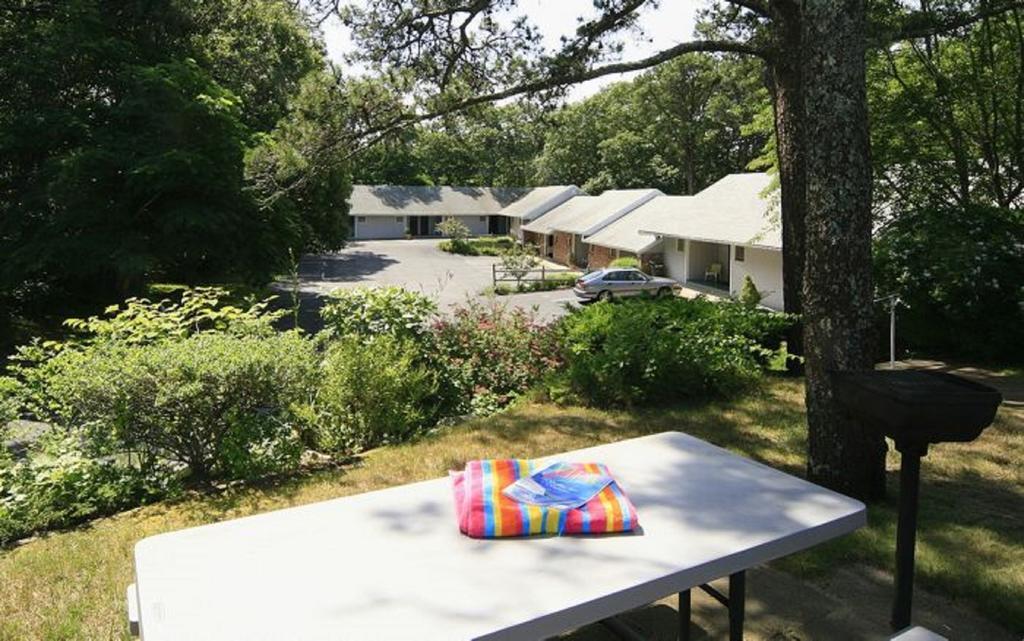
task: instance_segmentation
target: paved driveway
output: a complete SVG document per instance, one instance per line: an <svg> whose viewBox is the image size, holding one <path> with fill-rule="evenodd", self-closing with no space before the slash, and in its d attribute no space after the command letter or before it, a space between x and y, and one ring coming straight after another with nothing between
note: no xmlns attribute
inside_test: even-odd
<svg viewBox="0 0 1024 641"><path fill-rule="evenodd" d="M299 265L300 288L308 305L315 305L316 298L335 289L385 285L399 285L411 290L421 292L435 299L443 312L453 305L464 303L470 298L484 300L481 291L491 285L491 268L499 259L487 256L459 256L440 251L437 239L353 241L343 251L327 254L305 256ZM567 289L494 298L500 302L528 309L536 308L540 318L549 319L565 314L564 303L575 303L574 296ZM286 285L278 283L278 289L287 289Z"/></svg>

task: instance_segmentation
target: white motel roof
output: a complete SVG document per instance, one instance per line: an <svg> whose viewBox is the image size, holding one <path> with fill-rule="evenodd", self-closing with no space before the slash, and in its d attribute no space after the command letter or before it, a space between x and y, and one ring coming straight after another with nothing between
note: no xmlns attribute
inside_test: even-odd
<svg viewBox="0 0 1024 641"><path fill-rule="evenodd" d="M781 250L782 245L779 219L778 190L768 192L773 177L764 173L729 174L694 196L693 201L687 203L683 212L667 207L643 220L638 230L644 234Z"/></svg>
<svg viewBox="0 0 1024 641"><path fill-rule="evenodd" d="M587 235L614 221L655 197L663 195L658 189L634 189L632 190L609 190L598 196L576 196L523 227L524 231L545 234L550 234L556 231L575 234Z"/></svg>
<svg viewBox="0 0 1024 641"><path fill-rule="evenodd" d="M591 244L639 254L646 252L662 241L659 237L648 234L643 234L638 230L647 228L650 224L662 219L692 215L696 198L692 196L659 196L641 205L624 216L584 238L584 242Z"/></svg>
<svg viewBox="0 0 1024 641"><path fill-rule="evenodd" d="M475 215L496 214L522 196L528 190L519 188L440 186L354 185L350 201L351 205L350 216L434 215Z"/></svg>
<svg viewBox="0 0 1024 641"><path fill-rule="evenodd" d="M575 186L547 186L530 189L525 195L500 211L500 215L519 219L525 222L532 221L572 198L583 194L582 190Z"/></svg>

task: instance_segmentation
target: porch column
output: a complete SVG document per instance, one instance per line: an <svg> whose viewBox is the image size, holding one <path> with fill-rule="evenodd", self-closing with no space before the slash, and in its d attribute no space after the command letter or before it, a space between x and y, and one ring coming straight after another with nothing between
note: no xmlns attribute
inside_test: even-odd
<svg viewBox="0 0 1024 641"><path fill-rule="evenodd" d="M684 251L683 262L684 266L683 275L683 282L684 284L690 280L689 268L690 264L690 239L684 239L683 245ZM678 247L678 241L677 243L677 249Z"/></svg>
<svg viewBox="0 0 1024 641"><path fill-rule="evenodd" d="M733 286L735 262L734 258L735 254L735 246L731 244L728 247L729 261L728 259L729 277L728 289L730 296L733 294L734 290Z"/></svg>

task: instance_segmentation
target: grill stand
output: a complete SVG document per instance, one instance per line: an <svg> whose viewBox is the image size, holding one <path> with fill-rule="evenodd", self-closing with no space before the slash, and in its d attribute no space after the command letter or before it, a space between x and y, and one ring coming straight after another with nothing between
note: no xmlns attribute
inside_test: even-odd
<svg viewBox="0 0 1024 641"><path fill-rule="evenodd" d="M913 592L917 522L918 512L921 458L927 455L927 444L901 442L897 440L896 447L901 455L899 510L897 530L895 560L895 581L896 587L890 624L893 631L902 630L910 626Z"/></svg>

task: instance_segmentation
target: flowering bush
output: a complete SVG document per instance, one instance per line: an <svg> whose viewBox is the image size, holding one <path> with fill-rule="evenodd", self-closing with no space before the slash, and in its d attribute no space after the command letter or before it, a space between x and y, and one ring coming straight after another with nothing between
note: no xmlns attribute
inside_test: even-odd
<svg viewBox="0 0 1024 641"><path fill-rule="evenodd" d="M1024 357L1024 211L972 205L967 207L922 208L917 211L905 211L878 230L874 245L875 276L879 295L900 295L904 305L898 312L898 336L901 344L912 349L967 358L1019 363ZM888 305L878 305L881 327L888 327Z"/></svg>
<svg viewBox="0 0 1024 641"><path fill-rule="evenodd" d="M458 397L466 403L461 409L487 412L503 407L543 379L547 373L561 365L561 357L557 341L547 325L538 322L534 313L501 305L471 302L454 310L451 317L437 320L431 328L431 358L446 373L446 380L456 388Z"/></svg>

